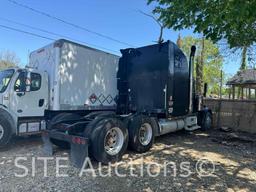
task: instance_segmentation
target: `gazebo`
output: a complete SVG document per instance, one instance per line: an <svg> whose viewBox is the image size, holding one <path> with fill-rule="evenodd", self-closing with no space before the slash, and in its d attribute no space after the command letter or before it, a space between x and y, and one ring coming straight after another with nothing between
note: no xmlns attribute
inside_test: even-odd
<svg viewBox="0 0 256 192"><path fill-rule="evenodd" d="M256 99L256 70L254 69L249 69L240 71L234 76L228 80L227 85L230 86L229 97L229 99L233 99L248 100Z"/></svg>

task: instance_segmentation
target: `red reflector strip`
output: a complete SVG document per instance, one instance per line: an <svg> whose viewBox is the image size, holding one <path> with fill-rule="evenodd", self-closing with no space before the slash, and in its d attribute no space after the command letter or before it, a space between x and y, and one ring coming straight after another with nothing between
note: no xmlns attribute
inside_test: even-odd
<svg viewBox="0 0 256 192"><path fill-rule="evenodd" d="M80 144L85 145L86 143L86 141L82 138L76 137L72 137L72 142L75 144Z"/></svg>

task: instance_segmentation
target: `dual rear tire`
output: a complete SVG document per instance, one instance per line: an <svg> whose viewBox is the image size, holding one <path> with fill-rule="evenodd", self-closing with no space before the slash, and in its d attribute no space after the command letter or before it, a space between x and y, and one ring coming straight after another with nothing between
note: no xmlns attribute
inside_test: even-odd
<svg viewBox="0 0 256 192"><path fill-rule="evenodd" d="M89 153L98 161L106 164L110 162L116 162L121 160L128 146L133 150L137 152L142 153L148 151L152 146L154 142L154 137L155 135L152 121L149 117L142 115L137 115L127 120L126 126L121 120L110 114L104 115L97 115L97 117L88 124L84 132L84 136L90 139ZM79 118L79 116L74 114L67 114L63 113L53 118L49 124L48 129L54 129L56 125L60 122L64 120L66 121ZM52 143L61 148L66 149L70 148L70 146L67 142L54 139L50 139Z"/></svg>
<svg viewBox="0 0 256 192"><path fill-rule="evenodd" d="M128 130L120 120L116 118L102 118L104 119L99 119L90 135L91 145L90 149L93 156L96 160L105 164L109 163L110 162L116 162L121 160L127 148L128 144Z"/></svg>
<svg viewBox="0 0 256 192"><path fill-rule="evenodd" d="M127 127L125 125L122 121L118 119L113 117L106 118L99 118L96 120L91 122L91 125L88 126L85 131L85 136L90 138L91 144L90 148L90 152L96 160L105 164L112 162L116 162L121 160L128 146L133 150L140 153L143 153L149 150L152 146L154 142L155 133L154 129L154 125L151 118L142 115L138 115L133 117L128 120Z"/></svg>
<svg viewBox="0 0 256 192"><path fill-rule="evenodd" d="M129 133L129 147L133 150L137 152L142 153L149 151L152 146L154 142L155 134L155 129L154 127L155 125L152 119L149 117L142 115L136 115L138 116L134 116L130 121L128 125Z"/></svg>

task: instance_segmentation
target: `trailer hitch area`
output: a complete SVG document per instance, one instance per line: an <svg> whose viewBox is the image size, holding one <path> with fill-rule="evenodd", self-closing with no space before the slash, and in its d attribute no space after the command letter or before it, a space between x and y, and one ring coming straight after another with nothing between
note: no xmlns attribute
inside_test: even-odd
<svg viewBox="0 0 256 192"><path fill-rule="evenodd" d="M56 131L49 131L45 130L47 131L43 131L42 135L43 145L43 150L44 154L49 155L47 156L52 156L54 153L53 146L53 142L52 144L51 139L57 139L63 141L69 142L70 144L70 158L72 165L78 168L82 168L84 164L86 157L88 157L88 139L84 137L75 136L69 135L65 133Z"/></svg>

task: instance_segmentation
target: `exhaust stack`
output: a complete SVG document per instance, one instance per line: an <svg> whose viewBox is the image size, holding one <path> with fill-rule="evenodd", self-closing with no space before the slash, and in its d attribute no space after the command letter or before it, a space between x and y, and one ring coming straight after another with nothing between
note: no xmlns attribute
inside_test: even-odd
<svg viewBox="0 0 256 192"><path fill-rule="evenodd" d="M194 86L194 59L196 50L196 46L193 45L191 48L191 50L189 62L189 68L190 82L189 80L190 84L189 89L190 89L189 94L189 112L192 113L193 111L193 100L194 88L193 84Z"/></svg>

